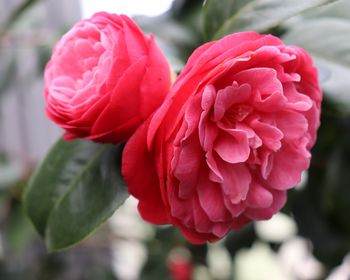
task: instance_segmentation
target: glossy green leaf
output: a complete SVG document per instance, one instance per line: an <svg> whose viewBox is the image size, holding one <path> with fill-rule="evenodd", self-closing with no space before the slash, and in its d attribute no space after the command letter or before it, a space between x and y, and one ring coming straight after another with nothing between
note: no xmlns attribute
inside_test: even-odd
<svg viewBox="0 0 350 280"><path fill-rule="evenodd" d="M242 31L254 31L263 32L278 25L285 20L293 16L309 9L315 7L335 1L336 0L302 0L304 1L286 0L283 1L279 0L206 0L204 4L204 29L207 39L218 39L230 33Z"/></svg>
<svg viewBox="0 0 350 280"><path fill-rule="evenodd" d="M349 94L350 85L350 21L343 18L317 18L310 20L302 20L293 24L290 30L283 38L286 43L303 47L312 55L319 69L325 69L329 72L328 79L322 81L322 87L331 99L341 104L348 109L350 108L350 92Z"/></svg>
<svg viewBox="0 0 350 280"><path fill-rule="evenodd" d="M128 195L121 178L119 160L121 156L121 148L110 145L95 144L86 140L77 140L73 142L67 142L60 140L53 148L32 178L24 195L24 205L26 211L39 233L46 238L47 245L50 251L66 248L76 243L88 235L113 214L116 209L122 204Z"/></svg>

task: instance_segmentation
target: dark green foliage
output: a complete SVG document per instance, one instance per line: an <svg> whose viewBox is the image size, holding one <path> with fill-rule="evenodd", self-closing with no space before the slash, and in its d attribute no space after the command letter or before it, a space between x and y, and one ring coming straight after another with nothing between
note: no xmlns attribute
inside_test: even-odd
<svg viewBox="0 0 350 280"><path fill-rule="evenodd" d="M110 145L95 144L86 140L77 140L73 142L67 142L60 140L53 148L32 178L26 190L24 197L25 208L34 225L40 234L45 237L49 250L58 250L73 245L88 235L113 214L116 209L123 203L127 196L127 192L121 179L120 168L121 147Z"/></svg>

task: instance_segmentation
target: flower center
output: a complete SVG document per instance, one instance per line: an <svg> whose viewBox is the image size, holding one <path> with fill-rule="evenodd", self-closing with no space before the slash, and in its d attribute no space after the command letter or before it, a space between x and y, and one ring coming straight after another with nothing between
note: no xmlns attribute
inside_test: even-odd
<svg viewBox="0 0 350 280"><path fill-rule="evenodd" d="M226 111L224 119L227 124L234 125L237 123L235 122L240 122L244 120L252 111L253 110L251 106L245 105L240 105L233 106L228 110Z"/></svg>

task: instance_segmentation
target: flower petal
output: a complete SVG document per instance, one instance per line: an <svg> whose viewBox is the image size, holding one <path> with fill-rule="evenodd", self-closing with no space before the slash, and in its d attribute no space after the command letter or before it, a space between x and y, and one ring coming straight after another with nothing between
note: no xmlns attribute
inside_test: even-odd
<svg viewBox="0 0 350 280"><path fill-rule="evenodd" d="M214 149L223 160L229 163L236 163L245 162L248 158L250 153L250 149L248 139L246 134L244 131L236 130L230 130L230 134L223 132L219 134L214 144Z"/></svg>

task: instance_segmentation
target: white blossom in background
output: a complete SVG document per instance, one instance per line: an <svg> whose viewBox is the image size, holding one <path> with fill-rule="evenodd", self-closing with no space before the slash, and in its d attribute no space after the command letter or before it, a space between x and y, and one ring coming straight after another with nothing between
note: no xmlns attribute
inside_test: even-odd
<svg viewBox="0 0 350 280"><path fill-rule="evenodd" d="M140 240L144 240L153 238L155 233L154 227L142 220L137 210L137 200L131 196L130 196L118 210L114 214L108 221L110 227L112 231L118 238L122 238Z"/></svg>
<svg viewBox="0 0 350 280"><path fill-rule="evenodd" d="M279 249L278 256L284 268L292 278L292 279L305 280L320 279L323 275L324 271L323 266L312 254L312 248L311 243L307 240L303 238L299 237L295 237L295 238L286 242L282 244L281 248Z"/></svg>
<svg viewBox="0 0 350 280"><path fill-rule="evenodd" d="M350 254L349 254L345 256L345 257L342 264L334 269L332 271L328 277L327 276L326 280L349 280L350 278Z"/></svg>
<svg viewBox="0 0 350 280"><path fill-rule="evenodd" d="M210 244L208 246L207 261L209 269L210 275L212 275L215 279L219 280L223 279L228 279L231 274L232 261L229 253L226 248L222 245L222 242L216 242L218 243Z"/></svg>
<svg viewBox="0 0 350 280"><path fill-rule="evenodd" d="M147 249L144 244L144 240L152 239L155 233L153 227L142 220L139 215L137 209L137 200L130 196L125 202L108 221L109 226L113 234L112 249L112 264L114 272L118 278L118 279L129 280L139 279L143 267L147 259Z"/></svg>
<svg viewBox="0 0 350 280"><path fill-rule="evenodd" d="M297 226L294 220L286 214L279 212L273 216L270 220L264 221L259 221L254 223L255 229L257 234L261 239L266 241L279 243L287 240L291 238L296 235L297 231Z"/></svg>
<svg viewBox="0 0 350 280"><path fill-rule="evenodd" d="M210 273L207 266L203 265L198 265L194 268L193 275L193 280L212 280L211 276L210 278Z"/></svg>
<svg viewBox="0 0 350 280"><path fill-rule="evenodd" d="M147 259L147 250L142 242L138 242L127 240L121 240L112 244L112 267L114 272L118 279L129 280L133 280L140 279L142 269Z"/></svg>
<svg viewBox="0 0 350 280"><path fill-rule="evenodd" d="M235 256L234 261L234 272L233 279L237 280L296 280L289 276L287 271L284 268L278 256L267 244L261 243L256 243L249 249L245 249L239 250Z"/></svg>
<svg viewBox="0 0 350 280"><path fill-rule="evenodd" d="M299 183L296 185L295 189L297 190L301 190L305 188L308 180L308 170L304 170L306 171L303 171L301 175L301 179Z"/></svg>

